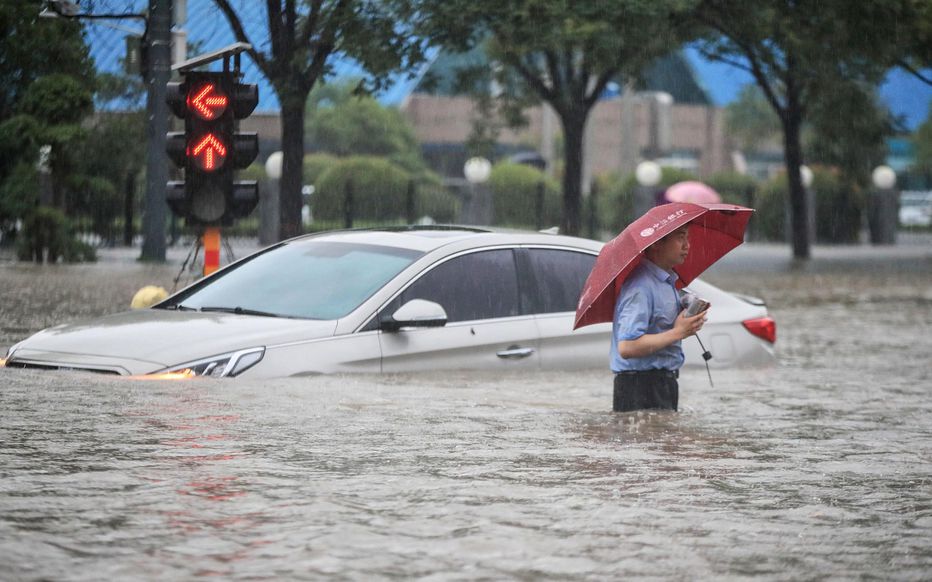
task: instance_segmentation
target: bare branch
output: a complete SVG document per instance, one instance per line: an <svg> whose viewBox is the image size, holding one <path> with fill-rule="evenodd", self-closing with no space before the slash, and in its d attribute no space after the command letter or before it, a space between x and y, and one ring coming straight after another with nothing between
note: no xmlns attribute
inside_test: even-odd
<svg viewBox="0 0 932 582"><path fill-rule="evenodd" d="M618 74L619 69L615 68L603 72L596 81L595 85L591 94L586 97L585 102L586 111L595 105L608 83Z"/></svg>
<svg viewBox="0 0 932 582"><path fill-rule="evenodd" d="M905 70L916 78L929 85L932 85L932 78L925 76L922 71L917 69L911 65L904 59L899 59L896 61L896 65Z"/></svg>
<svg viewBox="0 0 932 582"><path fill-rule="evenodd" d="M271 77L269 63L261 53L256 49L256 45L250 41L236 13L227 0L214 0L217 6L225 16L231 27L238 41L246 43L253 47L246 51L257 65L266 75Z"/></svg>

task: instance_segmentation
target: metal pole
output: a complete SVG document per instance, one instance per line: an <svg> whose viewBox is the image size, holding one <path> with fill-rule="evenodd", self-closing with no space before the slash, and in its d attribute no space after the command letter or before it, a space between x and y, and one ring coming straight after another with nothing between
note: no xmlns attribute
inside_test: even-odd
<svg viewBox="0 0 932 582"><path fill-rule="evenodd" d="M353 180L347 180L345 187L344 212L344 226L348 229L353 227L354 215Z"/></svg>
<svg viewBox="0 0 932 582"><path fill-rule="evenodd" d="M165 146L168 123L166 96L166 86L170 79L172 0L149 0L149 13L145 43L146 47L145 80L147 87L147 160L145 206L143 221L144 239L141 260L164 262L166 257L165 225L167 213L165 190L168 177L168 169Z"/></svg>

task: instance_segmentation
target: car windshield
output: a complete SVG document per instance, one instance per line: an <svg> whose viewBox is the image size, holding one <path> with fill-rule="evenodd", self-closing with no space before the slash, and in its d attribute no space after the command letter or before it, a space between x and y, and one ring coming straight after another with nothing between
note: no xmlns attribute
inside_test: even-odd
<svg viewBox="0 0 932 582"><path fill-rule="evenodd" d="M205 311L260 312L270 315L314 319L336 319L348 314L423 253L417 251L377 245L306 240L293 242L259 255L226 272L206 285L178 298L174 303L175 308L201 309Z"/></svg>

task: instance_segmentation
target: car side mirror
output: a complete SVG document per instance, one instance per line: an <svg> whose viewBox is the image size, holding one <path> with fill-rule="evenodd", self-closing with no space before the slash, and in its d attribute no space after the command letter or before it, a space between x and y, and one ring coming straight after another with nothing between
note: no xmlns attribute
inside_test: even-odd
<svg viewBox="0 0 932 582"><path fill-rule="evenodd" d="M414 299L407 302L390 315L383 316L380 322L380 329L384 331L398 331L404 328L443 327L447 321L447 315L442 306L434 302L421 299Z"/></svg>

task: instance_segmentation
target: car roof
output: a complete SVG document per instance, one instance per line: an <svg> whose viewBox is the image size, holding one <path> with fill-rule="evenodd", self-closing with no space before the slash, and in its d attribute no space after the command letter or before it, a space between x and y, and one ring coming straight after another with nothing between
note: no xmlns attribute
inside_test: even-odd
<svg viewBox="0 0 932 582"><path fill-rule="evenodd" d="M427 253L448 245L465 246L489 246L503 244L567 246L597 251L603 243L593 240L550 233L498 228L485 228L457 225L412 225L330 231L300 236L285 242L290 243L313 240L318 241L347 242L384 245L409 249Z"/></svg>

